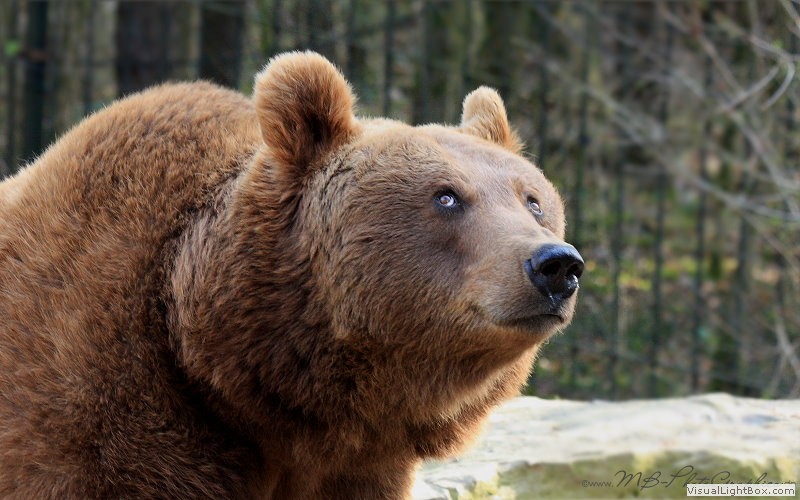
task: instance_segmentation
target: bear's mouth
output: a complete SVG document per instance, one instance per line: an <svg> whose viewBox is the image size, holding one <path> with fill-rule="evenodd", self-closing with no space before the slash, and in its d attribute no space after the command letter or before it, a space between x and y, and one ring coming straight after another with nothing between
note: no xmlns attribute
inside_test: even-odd
<svg viewBox="0 0 800 500"><path fill-rule="evenodd" d="M510 319L503 322L503 326L526 330L536 332L542 332L549 331L564 325L568 319L557 313L542 313L529 316Z"/></svg>

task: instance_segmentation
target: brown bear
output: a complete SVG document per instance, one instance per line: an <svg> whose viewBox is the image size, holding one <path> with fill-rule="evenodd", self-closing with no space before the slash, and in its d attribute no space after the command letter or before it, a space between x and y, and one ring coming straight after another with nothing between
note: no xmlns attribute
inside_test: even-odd
<svg viewBox="0 0 800 500"><path fill-rule="evenodd" d="M321 56L308 52L279 55L257 76L253 101L208 83L168 84L125 98L83 121L19 174L0 184L0 498L399 498L409 495L415 471L423 458L452 456L474 437L492 406L518 393L540 344L571 321L583 262L574 248L564 243L563 201L541 172L523 157L498 93L482 87L466 97L460 126L429 125L414 127L386 119L356 118L351 90L339 71Z"/></svg>

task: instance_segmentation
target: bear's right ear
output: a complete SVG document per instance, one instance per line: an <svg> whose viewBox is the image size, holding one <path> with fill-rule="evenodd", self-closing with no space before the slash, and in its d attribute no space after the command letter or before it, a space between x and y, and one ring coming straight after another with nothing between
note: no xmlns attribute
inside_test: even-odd
<svg viewBox="0 0 800 500"><path fill-rule="evenodd" d="M522 151L522 144L517 135L509 124L505 107L501 97L494 89L485 86L481 86L466 96L463 103L463 109L460 130L497 144L517 154Z"/></svg>
<svg viewBox="0 0 800 500"><path fill-rule="evenodd" d="M357 124L354 114L354 98L348 83L336 67L321 55L308 51L304 52L291 52L274 57L269 63L255 78L254 100L263 138L274 159L283 164L297 169L296 174L301 177L305 176L310 168L324 156L348 141L355 131Z"/></svg>

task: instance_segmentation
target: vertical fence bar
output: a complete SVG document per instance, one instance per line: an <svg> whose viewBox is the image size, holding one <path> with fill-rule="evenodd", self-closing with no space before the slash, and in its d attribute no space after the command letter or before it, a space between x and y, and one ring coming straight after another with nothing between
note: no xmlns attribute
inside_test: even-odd
<svg viewBox="0 0 800 500"><path fill-rule="evenodd" d="M25 120L23 159L28 161L34 158L40 151L43 139L44 102L46 89L45 79L46 75L47 43L47 21L49 4L47 0L39 0L30 3L28 9L28 17L26 82L24 92Z"/></svg>
<svg viewBox="0 0 800 500"><path fill-rule="evenodd" d="M593 39L594 27L593 18L589 8L584 2L575 3L576 12L582 15L583 19L584 33L579 77L584 89L582 89L579 104L579 119L578 146L572 203L572 242L580 251L583 241L583 205L585 185L584 178L587 150L589 146L588 123L588 110L589 94L587 89L589 84L589 69L591 58L591 46L589 42L591 36ZM569 354L570 360L570 366L569 385L570 389L574 394L577 384L579 349L579 343L574 337L570 337L571 341Z"/></svg>
<svg viewBox="0 0 800 500"><path fill-rule="evenodd" d="M739 371L740 359L740 337L743 332L741 325L744 318L746 277L747 251L749 244L749 228L745 215L739 214L738 242L735 252L736 269L731 279L733 291L725 296L727 314L722 321L719 338L713 354L712 376L710 390L741 394ZM744 145L741 149L742 158L740 162L744 171L734 189L741 197L749 194L751 179L747 167L750 151L745 137L743 138L732 120L728 117L725 132L722 137L723 145L733 152L740 146L739 139L744 139ZM740 51L735 41L730 43L729 52L732 62L742 63ZM726 272L722 265L723 257L719 256L720 263L715 265L719 269L711 269L721 276ZM721 174L728 174L733 171L734 162L729 160ZM755 70L751 60L748 80L752 79ZM715 224L719 228L723 223L719 219ZM722 235L722 231L718 230L718 238ZM715 250L722 254L724 250Z"/></svg>
<svg viewBox="0 0 800 500"><path fill-rule="evenodd" d="M609 346L610 353L608 367L608 373L610 384L610 396L612 400L618 397L617 367L619 360L619 339L621 335L622 324L621 311L621 286L622 248L624 216L625 206L624 202L625 192L623 158L618 158L615 164L614 170L616 195L614 209L614 224L611 249L613 261L612 281L613 285L612 320L612 327L610 331Z"/></svg>
<svg viewBox="0 0 800 500"><path fill-rule="evenodd" d="M19 6L18 0L10 0L8 24L8 41L5 48L7 61L7 83L8 87L7 112L6 147L6 163L9 170L7 173L12 174L15 172L17 163L16 152L16 133L17 127L16 122L17 94L17 68L20 46L18 38Z"/></svg>
<svg viewBox="0 0 800 500"><path fill-rule="evenodd" d="M391 116L391 95L393 86L394 58L394 38L396 18L396 0L386 0L386 14L384 30L384 65L383 100L383 115L388 117Z"/></svg>
<svg viewBox="0 0 800 500"><path fill-rule="evenodd" d="M318 9L319 0L305 0L304 2L306 10L305 12L306 16L307 40L307 44L310 49L317 52L321 52L318 34L315 28L317 24L317 18L319 14Z"/></svg>
<svg viewBox="0 0 800 500"><path fill-rule="evenodd" d="M727 386L734 392L738 394L742 393L740 366L742 336L745 332L744 324L746 316L745 312L747 299L749 291L749 269L751 238L750 226L745 216L741 215L739 223L739 238L736 256L737 265L735 275L734 310L732 315L733 323L731 327L733 331L733 347L728 360L729 364L725 373L728 378ZM752 177L746 172L744 176L740 191L749 194L753 182Z"/></svg>
<svg viewBox="0 0 800 500"><path fill-rule="evenodd" d="M374 12L373 4L360 0L350 0L347 15L345 36L346 60L346 76L354 86L357 94L361 96L365 104L371 104L378 100L377 93L372 88L368 88L367 84L370 80L369 76L369 43L364 41L361 37L368 36L364 28L365 24L370 21Z"/></svg>
<svg viewBox="0 0 800 500"><path fill-rule="evenodd" d="M788 269L787 260L783 254L777 254L778 278L776 293L777 320L785 327L788 323L788 309L792 306L787 302L787 297L790 293L790 282L788 278ZM786 112L785 125L786 133L783 148L785 161L788 165L797 160L797 155L792 146L795 136L796 125L795 114L795 104L791 94L787 90L786 101ZM788 34L789 38L788 49L793 57L797 51L797 37L790 28ZM791 203L788 198L783 201L788 214L792 213ZM779 338L778 345L784 344L780 340L780 333L778 333ZM761 394L770 398L773 394ZM776 378L776 387L780 380ZM785 333L789 336L788 327ZM787 356L781 352L780 356ZM791 338L788 339L791 346Z"/></svg>
<svg viewBox="0 0 800 500"><path fill-rule="evenodd" d="M425 53L422 59L425 63L423 70L427 77L427 90L423 98L425 105L425 122L449 123L455 120L458 115L451 103L457 99L457 95L453 95L453 91L457 88L454 84L457 80L456 76L459 68L455 61L458 53L457 48L457 39L449 28L450 24L459 23L462 15L459 6L459 2L454 0L435 0L428 2L425 19Z"/></svg>
<svg viewBox="0 0 800 500"><path fill-rule="evenodd" d="M653 304L652 310L653 320L648 355L649 370L648 385L648 392L650 397L655 397L657 393L658 355L663 327L662 320L662 285L664 258L664 232L667 188L668 178L666 165L659 163L657 167L658 171L656 178L656 223L654 241ZM659 17L659 22L665 31L665 56L663 78L668 82L668 72L671 68L673 37L673 28L662 20L665 13L661 9L668 10L665 5L659 4L656 9L656 13ZM668 85L663 90L658 113L658 118L666 133L669 118L668 107L670 94Z"/></svg>
<svg viewBox="0 0 800 500"><path fill-rule="evenodd" d="M240 0L215 0L204 2L201 7L201 24L199 77L210 80L221 85L237 89L242 63L242 53L245 4ZM164 47L169 47L168 43L164 43ZM167 31L166 26L163 31Z"/></svg>
<svg viewBox="0 0 800 500"><path fill-rule="evenodd" d="M318 52L329 59L334 59L336 51L335 40L332 34L334 31L334 8L333 3L329 0L306 0L305 4L307 17L308 41L308 48Z"/></svg>
<svg viewBox="0 0 800 500"><path fill-rule="evenodd" d="M461 86L462 88L462 97L468 92L472 90L473 83L471 71L472 71L473 44L472 44L474 28L473 0L466 0L465 5L465 40L464 55L461 68L462 76Z"/></svg>
<svg viewBox="0 0 800 500"><path fill-rule="evenodd" d="M123 96L162 81L166 70L163 55L169 48L163 44L167 39L164 33L164 5L138 0L121 2L117 5L115 38L116 50L116 76L119 96Z"/></svg>
<svg viewBox="0 0 800 500"><path fill-rule="evenodd" d="M160 20L158 38L159 36L159 43L162 48L157 54L157 72L159 81L165 81L171 72L170 57L171 39L173 15L175 6L164 3L160 5Z"/></svg>
<svg viewBox="0 0 800 500"><path fill-rule="evenodd" d="M346 66L346 75L348 79L354 79L356 72L356 59L359 57L358 52L358 43L356 40L356 30L357 18L356 14L359 8L359 0L350 0L347 14L346 31L345 36L347 53ZM358 87L363 83L359 81L353 83Z"/></svg>
<svg viewBox="0 0 800 500"><path fill-rule="evenodd" d="M540 63L539 72L539 78L540 82L539 97L538 143L538 156L537 161L539 168L544 169L547 144L546 145L547 138L548 116L547 108L549 88L549 78L547 65L544 59L550 56L550 21L548 18L551 13L550 4L549 0L539 0L539 45L541 49L543 59Z"/></svg>
<svg viewBox="0 0 800 500"><path fill-rule="evenodd" d="M731 371L733 388L737 394L748 394L753 387L750 381L745 382L742 371L747 367L742 365L743 351L743 338L749 330L745 325L749 320L747 308L751 291L751 267L753 240L752 228L743 208L740 218L739 240L737 250L737 266L735 276L735 308L733 316L735 320L733 327L735 334L735 349L733 353ZM759 31L759 11L755 2L748 0L747 5L748 17L751 25L750 32L756 39L761 38ZM749 197L757 187L757 175L753 175L745 168L739 192ZM743 132L742 136L745 164L753 152L753 147ZM756 78L756 65L759 61L750 62L748 74L748 83ZM759 51L754 49L751 53L753 58L759 58ZM759 163L755 162L753 169L757 172Z"/></svg>
<svg viewBox="0 0 800 500"><path fill-rule="evenodd" d="M283 47L281 38L282 34L283 10L283 0L273 0L271 21L272 43L271 54L277 54L281 52Z"/></svg>
<svg viewBox="0 0 800 500"><path fill-rule="evenodd" d="M84 117L92 112L93 99L94 65L95 36L94 38L97 4L97 0L90 0L89 5L87 34L86 39L86 48L84 64L83 101L83 111Z"/></svg>
<svg viewBox="0 0 800 500"><path fill-rule="evenodd" d="M475 63L476 71L480 76L481 84L492 85L507 102L512 94L512 90L517 80L520 53L516 44L519 36L523 33L520 20L520 11L516 8L520 3L501 1L483 0L479 3L482 17L482 27L480 35L480 46L478 50ZM540 7L535 2L533 7Z"/></svg>
<svg viewBox="0 0 800 500"><path fill-rule="evenodd" d="M696 237L695 260L696 265L693 285L694 295L691 360L691 387L693 392L698 392L700 385L700 374L699 369L700 365L701 333L706 315L705 298L703 291L704 284L705 240L705 228L707 213L707 197L705 188L701 187L698 193L698 209L695 230ZM705 139L699 153L699 174L704 185L709 180L708 165L708 150ZM705 63L704 89L707 91L712 88L714 81L713 62L710 56L706 56ZM705 119L703 126L703 138L710 137L712 120L710 116Z"/></svg>
<svg viewBox="0 0 800 500"><path fill-rule="evenodd" d="M624 164L627 160L628 147L626 133L621 126L617 126L617 137L621 144L617 147L614 170L616 198L614 205L611 250L613 266L612 275L613 298L612 307L612 326L609 333L609 349L608 376L610 383L610 399L617 399L619 391L618 380L616 375L619 361L619 343L622 332L622 313L621 309L622 293L621 284L622 262L622 246L624 234L625 193ZM627 40L617 40L616 71L621 80L615 98L622 99L626 93L629 79L629 69L628 65L630 57ZM627 6L617 6L615 14L615 27L620 33L624 33L624 27L628 26Z"/></svg>
<svg viewBox="0 0 800 500"><path fill-rule="evenodd" d="M422 0L423 4L420 10L417 25L422 31L418 48L418 62L416 66L415 87L413 96L412 115L412 123L416 125L428 122L432 115L430 107L431 81L433 38L431 31L433 27L433 4L434 0Z"/></svg>

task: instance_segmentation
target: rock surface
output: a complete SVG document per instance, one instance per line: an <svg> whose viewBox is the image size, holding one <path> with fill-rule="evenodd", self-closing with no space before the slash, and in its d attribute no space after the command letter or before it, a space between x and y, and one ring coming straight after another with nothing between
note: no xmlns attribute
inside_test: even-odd
<svg viewBox="0 0 800 500"><path fill-rule="evenodd" d="M761 400L733 397L723 393L676 399L642 400L623 402L581 402L521 397L509 402L494 412L485 431L468 453L456 460L426 463L419 472L413 493L415 500L491 498L501 499L556 498L641 498L686 497L686 483L779 483L800 481L800 400Z"/></svg>

